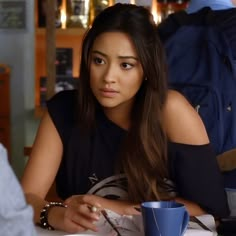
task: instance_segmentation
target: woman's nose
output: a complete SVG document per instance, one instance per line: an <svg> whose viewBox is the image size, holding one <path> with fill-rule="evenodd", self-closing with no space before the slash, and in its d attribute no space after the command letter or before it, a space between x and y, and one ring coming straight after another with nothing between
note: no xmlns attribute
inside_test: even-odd
<svg viewBox="0 0 236 236"><path fill-rule="evenodd" d="M104 74L103 79L106 83L114 83L116 81L117 71L115 67L116 66L110 65L109 65L106 70Z"/></svg>

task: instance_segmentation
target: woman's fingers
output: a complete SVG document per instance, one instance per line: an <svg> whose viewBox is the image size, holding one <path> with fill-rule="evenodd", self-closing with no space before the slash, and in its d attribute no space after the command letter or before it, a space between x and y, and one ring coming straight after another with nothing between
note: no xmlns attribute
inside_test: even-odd
<svg viewBox="0 0 236 236"><path fill-rule="evenodd" d="M89 205L82 203L84 204L79 203L78 205L78 199L75 200L75 198L67 202L67 209L65 213L65 218L68 219L75 224L79 226L78 229L79 230L89 229L95 231L97 231L97 228L95 224L94 223L99 220L99 216L100 216L99 212L96 213L91 211L88 206Z"/></svg>
<svg viewBox="0 0 236 236"><path fill-rule="evenodd" d="M94 206L100 208L101 208L101 204L98 201L99 197L94 195L90 195L89 194L85 195L74 195L65 200L65 204L87 204L89 206Z"/></svg>

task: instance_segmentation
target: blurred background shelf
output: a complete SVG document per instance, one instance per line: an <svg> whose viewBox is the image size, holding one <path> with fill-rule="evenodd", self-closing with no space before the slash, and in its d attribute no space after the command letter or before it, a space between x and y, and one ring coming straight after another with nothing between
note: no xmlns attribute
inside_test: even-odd
<svg viewBox="0 0 236 236"><path fill-rule="evenodd" d="M56 35L67 35L71 36L69 35L75 36L80 35L78 36L84 35L84 34L86 31L86 29L82 28L69 28L63 29L59 28L61 29L56 29ZM36 35L45 35L46 33L46 32L45 28L36 28Z"/></svg>
<svg viewBox="0 0 236 236"><path fill-rule="evenodd" d="M40 107L45 105L42 99L52 96L52 88L56 88L57 78L54 77L66 76L63 74L53 74L52 61L55 59L55 68L58 64L58 58L54 57L54 53L58 50L67 49L72 49L71 59L72 63L71 74L67 77L78 78L79 76L79 71L81 48L83 37L96 15L105 8L118 2L123 2L125 1L113 0L88 0L84 1L74 0L51 0L49 6L49 1L45 0L35 0L35 108L35 113L36 117L41 116L42 113ZM182 10L186 8L189 0L125 0L126 3L131 3L147 7L152 13L156 22L159 23L170 14L176 11ZM47 91L42 95L42 85L41 87L42 78L48 78L46 82ZM51 19L48 23L47 13ZM48 62L50 57L51 67L50 67ZM48 37L50 33L54 39ZM50 31L48 25L51 25Z"/></svg>

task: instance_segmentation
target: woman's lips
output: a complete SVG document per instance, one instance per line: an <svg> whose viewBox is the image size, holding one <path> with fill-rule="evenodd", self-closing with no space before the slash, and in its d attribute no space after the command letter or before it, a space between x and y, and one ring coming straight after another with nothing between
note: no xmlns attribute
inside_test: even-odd
<svg viewBox="0 0 236 236"><path fill-rule="evenodd" d="M105 89L100 89L100 91L102 95L102 96L110 98L114 97L119 93L115 90L111 89L107 89L103 88Z"/></svg>

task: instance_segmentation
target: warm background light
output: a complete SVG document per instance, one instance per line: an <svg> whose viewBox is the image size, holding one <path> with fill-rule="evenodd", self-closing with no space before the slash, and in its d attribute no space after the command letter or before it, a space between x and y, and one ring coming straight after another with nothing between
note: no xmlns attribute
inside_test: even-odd
<svg viewBox="0 0 236 236"><path fill-rule="evenodd" d="M154 0L152 2L151 8L151 12L153 16L153 18L155 22L155 23L159 23L161 21L158 19L157 8L157 2L158 1Z"/></svg>
<svg viewBox="0 0 236 236"><path fill-rule="evenodd" d="M66 11L63 9L61 9L61 25L62 29L65 29L66 27L66 18L67 20Z"/></svg>

